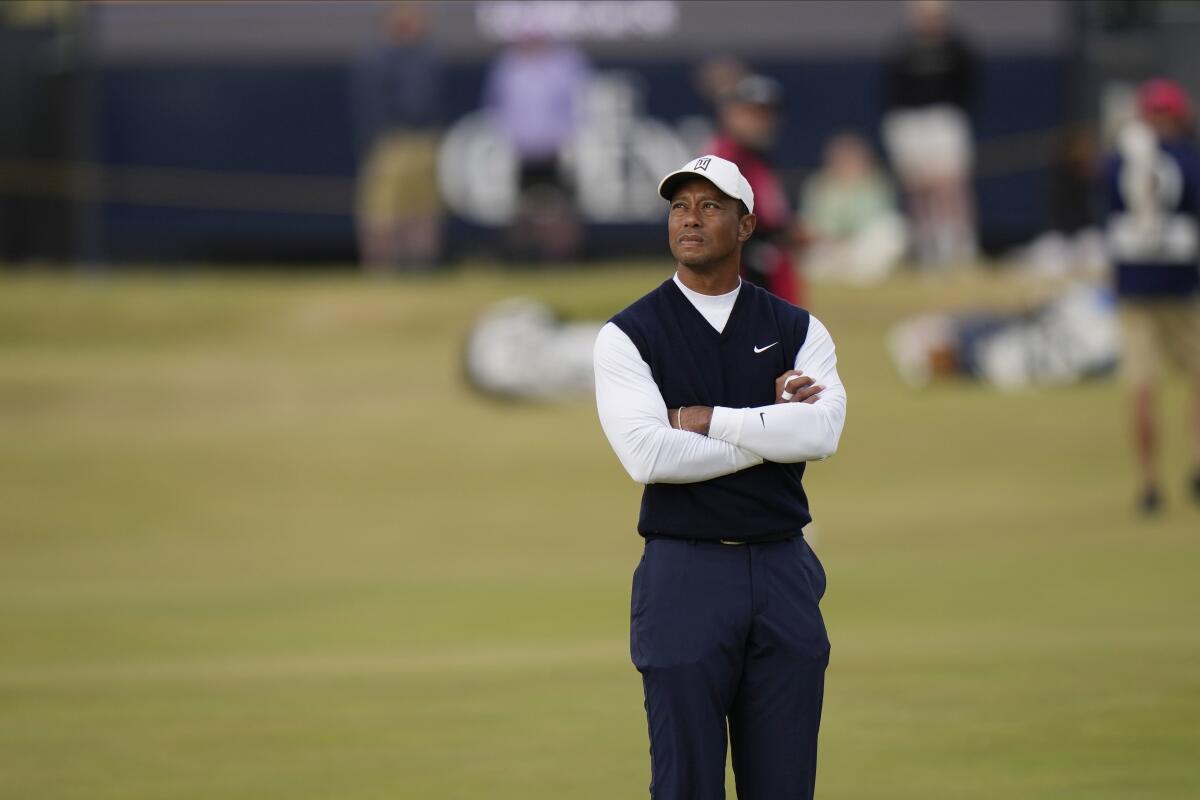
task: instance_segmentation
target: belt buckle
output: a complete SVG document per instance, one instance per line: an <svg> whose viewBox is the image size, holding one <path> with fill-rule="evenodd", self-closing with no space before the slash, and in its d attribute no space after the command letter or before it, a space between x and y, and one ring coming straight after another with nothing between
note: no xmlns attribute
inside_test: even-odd
<svg viewBox="0 0 1200 800"><path fill-rule="evenodd" d="M721 539L717 542L723 545L733 546L744 545L746 542L741 541Z"/></svg>

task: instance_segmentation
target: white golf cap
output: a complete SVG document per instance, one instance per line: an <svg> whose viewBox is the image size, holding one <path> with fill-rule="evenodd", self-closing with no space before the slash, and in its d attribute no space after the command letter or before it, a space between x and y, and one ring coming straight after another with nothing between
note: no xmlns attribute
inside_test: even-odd
<svg viewBox="0 0 1200 800"><path fill-rule="evenodd" d="M659 194L669 201L676 186L681 181L696 176L707 179L725 194L744 203L751 213L754 209L754 194L748 182L734 163L714 155L704 155L689 162L683 167L665 176L659 184Z"/></svg>

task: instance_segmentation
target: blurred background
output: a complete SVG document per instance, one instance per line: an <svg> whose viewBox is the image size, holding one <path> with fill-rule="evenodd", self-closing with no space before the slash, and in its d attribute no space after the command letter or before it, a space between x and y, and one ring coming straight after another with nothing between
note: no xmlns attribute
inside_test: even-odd
<svg viewBox="0 0 1200 800"><path fill-rule="evenodd" d="M413 160L436 159L436 212L446 228L434 251L440 260L494 255L503 240L499 230L516 215L521 162L559 160L584 229L567 255L657 255L661 210L649 186L711 138L720 83L749 68L778 82L782 94L772 160L792 195L820 165L831 135L855 132L879 155L886 111L911 100L888 65L909 26L905 3L741 3L734 26L723 3L647 2L435 3L395 11L381 3L12 2L4 6L3 252L8 262L48 259L98 266L129 262L350 263L360 254L355 234L356 182L382 139L407 136ZM1065 222L1049 186L1076 129L1094 135L1135 82L1168 74L1195 89L1195 4L1163 2L967 2L951 16L971 59L970 77L946 97L966 110L978 151L973 177L983 251L995 255ZM520 109L547 116L541 138L522 129ZM539 108L538 97L557 91L569 100ZM520 69L543 59L534 79Z"/></svg>
<svg viewBox="0 0 1200 800"><path fill-rule="evenodd" d="M629 581L642 545L634 530L639 493L605 443L591 401L591 341L603 321L671 274L658 179L702 152L735 159L755 187L759 226L744 275L818 314L837 342L851 408L839 455L808 472L815 523L806 533L831 576L824 607L833 643L817 794L830 798L1190 798L1200 796L1199 452L1189 380L1169 371L1154 397L1161 408L1158 495L1148 502L1131 435L1112 282L1110 159L1137 160L1129 126L1165 117L1194 149L1190 100L1200 91L1200 4L1179 1L695 2L688 0L495 0L491 2L162 2L9 0L0 10L0 797L603 798L644 796L649 777L640 681L627 656Z"/></svg>

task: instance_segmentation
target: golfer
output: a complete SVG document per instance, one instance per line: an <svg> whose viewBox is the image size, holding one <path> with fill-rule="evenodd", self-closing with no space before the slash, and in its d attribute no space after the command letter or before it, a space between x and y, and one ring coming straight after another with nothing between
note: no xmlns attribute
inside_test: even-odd
<svg viewBox="0 0 1200 800"><path fill-rule="evenodd" d="M825 572L801 533L812 517L802 483L806 463L834 454L844 423L846 399L829 333L816 317L739 278L741 250L755 230L754 194L735 164L715 156L703 156L665 177L658 190L669 203L668 233L677 272L613 318L599 332L594 353L598 412L605 434L629 475L645 485L638 527L646 545L632 582L630 656L642 676L649 725L652 799L675 800L723 799L727 734L740 800L789 800L813 797L819 727L829 643L818 604L825 590Z"/></svg>

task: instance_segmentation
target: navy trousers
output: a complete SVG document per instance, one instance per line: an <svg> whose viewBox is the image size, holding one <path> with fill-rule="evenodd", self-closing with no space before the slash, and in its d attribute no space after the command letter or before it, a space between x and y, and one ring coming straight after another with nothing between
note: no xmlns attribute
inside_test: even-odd
<svg viewBox="0 0 1200 800"><path fill-rule="evenodd" d="M726 545L701 541L649 539L633 579L631 610L631 657L642 676L650 739L651 771L650 796L656 800L723 800L727 741L731 746L738 800L806 800L813 797L819 727L829 643L818 604L825 590L825 572L802 535L789 540L749 545Z"/></svg>

